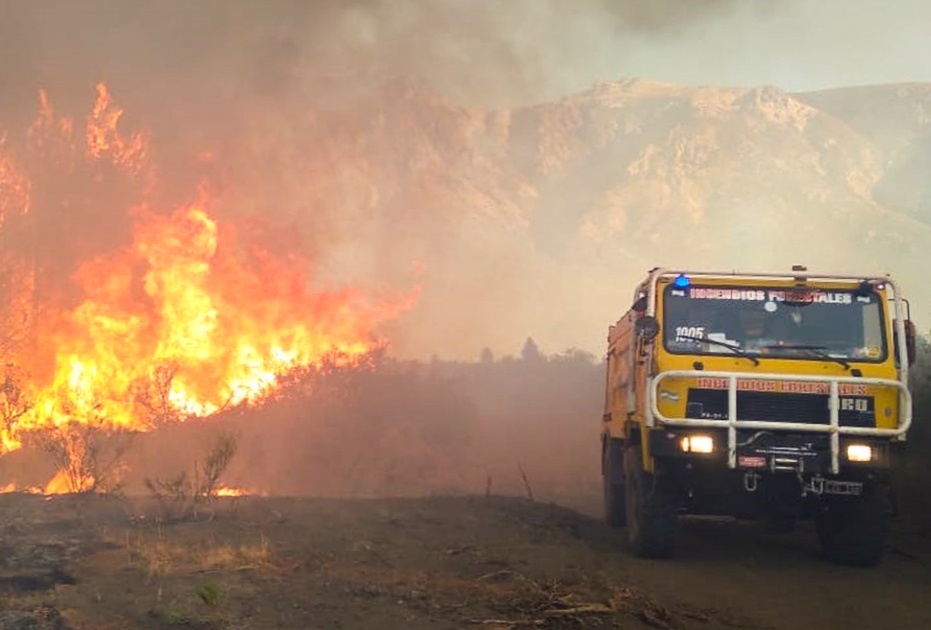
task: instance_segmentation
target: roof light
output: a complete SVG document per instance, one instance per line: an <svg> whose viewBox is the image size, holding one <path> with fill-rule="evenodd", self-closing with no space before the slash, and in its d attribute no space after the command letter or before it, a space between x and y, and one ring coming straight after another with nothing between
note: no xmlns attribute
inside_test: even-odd
<svg viewBox="0 0 931 630"><path fill-rule="evenodd" d="M678 288L685 288L690 285L690 281L688 277L683 274L679 274L674 281L674 286Z"/></svg>

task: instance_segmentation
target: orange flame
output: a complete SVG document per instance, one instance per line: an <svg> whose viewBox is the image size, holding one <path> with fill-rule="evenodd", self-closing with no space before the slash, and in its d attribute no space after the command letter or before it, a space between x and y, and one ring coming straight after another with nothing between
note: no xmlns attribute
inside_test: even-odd
<svg viewBox="0 0 931 630"><path fill-rule="evenodd" d="M0 136L0 229L5 225L8 216L24 215L28 212L30 196L30 183L28 179L17 167L12 159L5 150L5 140Z"/></svg>
<svg viewBox="0 0 931 630"><path fill-rule="evenodd" d="M222 487L217 489L216 494L219 497L235 497L248 496L256 493L251 491L239 488L226 487Z"/></svg>
<svg viewBox="0 0 931 630"><path fill-rule="evenodd" d="M126 210L133 226L132 242L118 250L83 261L72 278L81 295L76 307L65 309L40 304L42 317L30 324L36 347L54 349L46 377L7 382L0 390L0 453L19 447L26 431L75 422L103 427L145 430L162 421L212 414L228 405L259 402L277 387L282 376L335 355L351 362L383 343L372 334L376 324L410 307L415 295L369 300L358 290L313 291L299 255L276 256L243 238L234 226L213 217L221 205L203 186L195 200L166 214L151 203ZM56 118L45 93L40 93L40 112L29 133L30 147L59 155L64 163L105 161L130 176L147 175L136 180L147 192L155 170L149 160L145 134L123 135L118 128L123 111L114 106L106 86L101 83L83 138L85 150L78 150L71 120ZM0 143L0 240L5 213L29 211L30 180L14 167ZM30 363L0 345L0 357L6 362ZM27 303L33 296L28 282L22 285ZM46 486L46 493L58 490L57 477Z"/></svg>
<svg viewBox="0 0 931 630"><path fill-rule="evenodd" d="M112 164L125 167L129 172L139 172L145 163L147 148L147 142L144 136L138 133L125 137L116 130L124 110L112 105L109 92L105 84L101 83L97 85L97 98L92 113L87 119L86 132L87 156L91 159L100 159L109 153Z"/></svg>
<svg viewBox="0 0 931 630"><path fill-rule="evenodd" d="M65 471L59 471L46 485L41 494L49 495L56 494L65 494L73 492L73 490L69 482Z"/></svg>

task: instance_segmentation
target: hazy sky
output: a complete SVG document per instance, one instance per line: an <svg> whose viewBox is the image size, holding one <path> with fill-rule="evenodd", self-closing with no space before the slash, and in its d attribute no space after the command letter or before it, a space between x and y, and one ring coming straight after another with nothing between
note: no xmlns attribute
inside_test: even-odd
<svg viewBox="0 0 931 630"><path fill-rule="evenodd" d="M10 91L28 92L31 106L37 86L58 94L79 89L98 79L133 86L125 91L165 90L180 83L185 90L215 92L218 85L229 94L237 89L285 92L320 74L413 76L460 99L487 105L526 103L584 90L596 81L632 77L693 84L728 85L773 85L792 91L904 81L931 81L931 3L924 0L203 0L195 3L169 0L152 3L94 0L69 3L30 3L17 0L0 0L0 93L10 108Z"/></svg>
<svg viewBox="0 0 931 630"><path fill-rule="evenodd" d="M843 86L908 81L931 81L931 3L920 0L817 0L761 1L745 0L732 3L716 13L661 32L645 32L605 43L599 74L609 76L618 72L676 82L735 85L768 84L799 91Z"/></svg>

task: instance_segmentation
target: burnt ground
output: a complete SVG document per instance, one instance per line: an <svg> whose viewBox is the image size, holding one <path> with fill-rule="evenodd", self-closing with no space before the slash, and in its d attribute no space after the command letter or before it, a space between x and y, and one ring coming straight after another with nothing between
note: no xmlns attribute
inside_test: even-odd
<svg viewBox="0 0 931 630"><path fill-rule="evenodd" d="M335 500L245 497L221 499L192 517L166 522L167 512L149 499L85 495L44 496L14 493L0 495L0 630L205 628L212 629L280 628L443 629L474 628L654 628L667 629L930 628L931 544L926 534L898 526L882 565L869 570L830 565L819 556L813 533L804 527L793 535L764 533L757 525L723 520L685 521L676 559L650 562L633 557L623 542L623 530L611 530L581 511L521 498L479 496L408 499Z"/></svg>

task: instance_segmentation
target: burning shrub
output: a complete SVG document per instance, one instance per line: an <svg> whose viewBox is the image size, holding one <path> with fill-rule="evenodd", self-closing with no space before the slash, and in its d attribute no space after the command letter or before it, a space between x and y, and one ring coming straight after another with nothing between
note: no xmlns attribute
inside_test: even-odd
<svg viewBox="0 0 931 630"><path fill-rule="evenodd" d="M137 378L130 387L131 396L137 410L137 415L142 423L151 428L180 421L186 416L171 398L172 387L178 368L177 363L163 363L155 366L147 375Z"/></svg>
<svg viewBox="0 0 931 630"><path fill-rule="evenodd" d="M409 308L416 294L367 296L352 286L324 287L311 274L314 253L299 248L290 225L276 226L263 207L247 218L230 200L235 194L214 195L208 167L197 190L167 190L145 131L123 131L122 112L102 83L92 110L83 122L56 112L47 93L40 92L38 116L21 141L14 143L0 129L0 361L28 365L29 377L0 372L0 454L17 449L27 438L52 457L64 488L74 492L101 491L116 485L110 465L124 455L119 437L264 403L306 373L325 374L362 360L380 345L374 326ZM212 464L224 470L236 449L226 443L198 474L210 479ZM186 493L201 496L205 479L183 480Z"/></svg>
<svg viewBox="0 0 931 630"><path fill-rule="evenodd" d="M2 368L2 377L3 381L0 385L0 454L14 447L16 443L16 427L18 420L30 411L34 405L34 401L25 388L24 379L20 370L13 364L8 364Z"/></svg>
<svg viewBox="0 0 931 630"><path fill-rule="evenodd" d="M72 492L77 493L100 492L112 492L118 490L125 470L123 460L134 434L122 428L105 429L100 426L72 421L58 426L46 427L29 433L29 441L52 457L57 473L45 489L46 493Z"/></svg>

